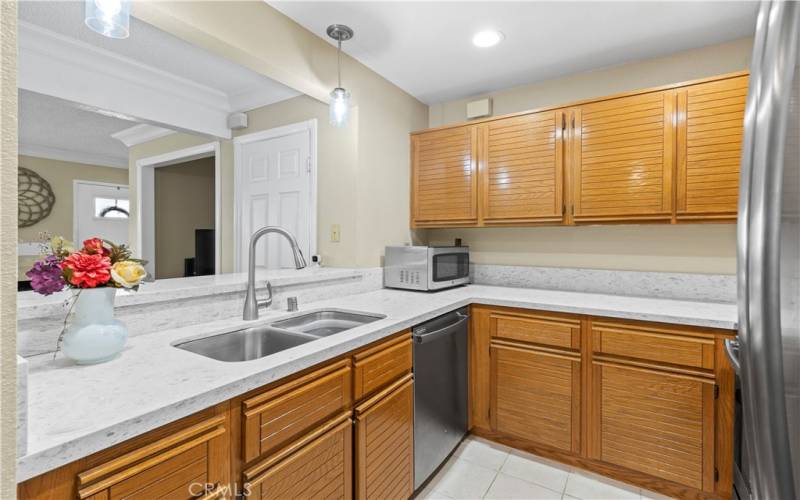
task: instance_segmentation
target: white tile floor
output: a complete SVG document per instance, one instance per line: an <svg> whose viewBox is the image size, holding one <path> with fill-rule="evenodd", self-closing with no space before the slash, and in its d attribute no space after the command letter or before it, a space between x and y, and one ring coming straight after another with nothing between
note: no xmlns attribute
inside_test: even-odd
<svg viewBox="0 0 800 500"><path fill-rule="evenodd" d="M421 500L516 499L571 500L644 500L669 498L657 493L635 487L613 480L478 438L470 436L463 442L450 459L416 498Z"/></svg>

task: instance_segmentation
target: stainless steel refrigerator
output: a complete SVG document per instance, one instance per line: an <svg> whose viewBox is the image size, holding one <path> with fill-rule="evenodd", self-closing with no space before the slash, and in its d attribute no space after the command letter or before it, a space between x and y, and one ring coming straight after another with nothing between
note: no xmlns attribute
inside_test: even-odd
<svg viewBox="0 0 800 500"><path fill-rule="evenodd" d="M745 115L737 236L738 254L739 332L737 341L729 342L727 347L738 376L738 424L734 486L740 499L791 500L800 496L800 75L798 63L800 36L800 2L763 1L759 8Z"/></svg>

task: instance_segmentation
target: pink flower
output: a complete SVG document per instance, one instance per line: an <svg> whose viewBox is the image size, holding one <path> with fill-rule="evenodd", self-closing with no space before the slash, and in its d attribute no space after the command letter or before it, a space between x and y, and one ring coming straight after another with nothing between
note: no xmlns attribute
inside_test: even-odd
<svg viewBox="0 0 800 500"><path fill-rule="evenodd" d="M83 248L82 252L86 254L99 254L107 256L111 253L110 249L106 248L102 239L94 237L96 238L87 239L83 243Z"/></svg>
<svg viewBox="0 0 800 500"><path fill-rule="evenodd" d="M90 254L82 252L76 252L67 257L60 265L66 279L71 284L80 288L94 288L107 283L111 277L111 261L109 257L99 253L94 253Z"/></svg>

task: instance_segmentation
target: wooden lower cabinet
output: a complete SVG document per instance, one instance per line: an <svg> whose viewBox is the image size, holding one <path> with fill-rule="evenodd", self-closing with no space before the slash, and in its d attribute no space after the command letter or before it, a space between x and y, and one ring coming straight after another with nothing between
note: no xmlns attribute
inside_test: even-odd
<svg viewBox="0 0 800 500"><path fill-rule="evenodd" d="M106 500L123 498L148 500L165 498L176 499L202 498L207 500L231 498L229 458L230 454L230 422L228 418L228 404L224 403L69 464L19 484L16 495L21 499L79 499Z"/></svg>
<svg viewBox="0 0 800 500"><path fill-rule="evenodd" d="M471 309L470 349L470 426L474 434L678 498L731 498L734 376L723 350L723 341L735 332L722 330L539 312L493 306L473 305Z"/></svg>
<svg viewBox="0 0 800 500"><path fill-rule="evenodd" d="M517 343L493 340L491 344L490 385L491 389L490 410L491 427L493 431L524 439L567 452L579 453L580 449L581 362L580 355L540 350Z"/></svg>
<svg viewBox="0 0 800 500"><path fill-rule="evenodd" d="M589 457L708 492L714 492L714 380L617 364L594 363L592 376L594 396L592 400L593 405Z"/></svg>
<svg viewBox="0 0 800 500"><path fill-rule="evenodd" d="M267 459L267 461L244 473L244 493L247 498L264 499L311 499L315 498L336 499L352 499L352 421L348 411L319 429L297 442L284 451Z"/></svg>
<svg viewBox="0 0 800 500"><path fill-rule="evenodd" d="M408 374L377 395L357 406L355 410L356 435L355 444L356 484L356 499L400 499L410 497L414 491L413 418L413 375Z"/></svg>

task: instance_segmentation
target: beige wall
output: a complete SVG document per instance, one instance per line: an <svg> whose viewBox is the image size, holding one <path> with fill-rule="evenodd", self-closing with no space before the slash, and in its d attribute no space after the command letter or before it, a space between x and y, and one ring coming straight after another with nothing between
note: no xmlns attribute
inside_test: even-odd
<svg viewBox="0 0 800 500"><path fill-rule="evenodd" d="M209 157L155 169L154 191L156 220L155 229L156 238L155 261L156 279L180 277L184 276L184 259L195 255L195 229L214 229L215 219L215 158Z"/></svg>
<svg viewBox="0 0 800 500"><path fill-rule="evenodd" d="M429 111L426 106L352 58L342 55L342 84L353 93L354 115L345 137L330 129L330 148L319 147L320 169L319 245L328 265L376 266L380 264L384 245L410 241L413 236L408 227L409 211L409 159L408 132L427 127ZM326 140L327 96L336 83L336 53L335 48L266 4L259 2L141 2L134 5L136 15L148 22L221 56L243 65L311 96L276 104L287 114L281 116L267 112L263 120L264 127L316 117L320 118L320 141ZM342 225L342 242L333 244L329 241L329 222ZM224 198L226 192L223 188L223 206L232 211L232 203ZM323 176L332 182L326 188ZM231 219L223 211L223 221ZM323 154L327 164L323 173ZM324 105L313 105L315 99ZM256 129L254 124L245 133ZM223 237L224 242L233 240Z"/></svg>
<svg viewBox="0 0 800 500"><path fill-rule="evenodd" d="M15 479L16 399L16 347L17 203L17 131L16 38L17 2L0 2L0 240L0 498L14 498L16 493Z"/></svg>
<svg viewBox="0 0 800 500"><path fill-rule="evenodd" d="M56 198L56 202L50 215L43 220L31 226L19 229L19 237L21 241L34 242L39 241L39 233L46 231L53 235L60 235L69 240L73 240L73 180L80 180L121 184L128 184L128 171L123 169L19 155L19 165L34 171L46 180L52 188Z"/></svg>
<svg viewBox="0 0 800 500"><path fill-rule="evenodd" d="M470 246L474 261L483 263L612 269L734 274L736 269L735 224L666 226L658 225L617 225L585 227L525 228L504 229L498 228L451 230L429 230L427 234L429 243L450 243L454 237L460 237ZM678 82L747 69L751 53L752 38L746 38L727 43L684 52L661 58L633 63L491 93L494 114L504 114L648 87ZM471 98L430 105L429 118L430 127L464 121L466 104Z"/></svg>
<svg viewBox="0 0 800 500"><path fill-rule="evenodd" d="M233 210L233 153L231 141L181 133L175 133L155 140L133 146L129 150L129 182L130 198L134 201L131 205L131 224L129 228L130 239L135 255L139 250L135 248L136 234L136 221L138 217L138 208L135 202L137 195L138 188L136 184L136 163L140 160L180 150L214 142L220 142L220 173L221 177L220 188L220 212L222 223L219 229L221 245L220 254L221 272L231 272L233 268Z"/></svg>
<svg viewBox="0 0 800 500"><path fill-rule="evenodd" d="M669 56L630 63L522 86L431 105L429 109L429 126L433 127L466 121L466 102L485 97L492 97L494 116L543 107L569 103L574 101L711 76L748 69L752 48L753 39L748 37L717 45L677 53Z"/></svg>

